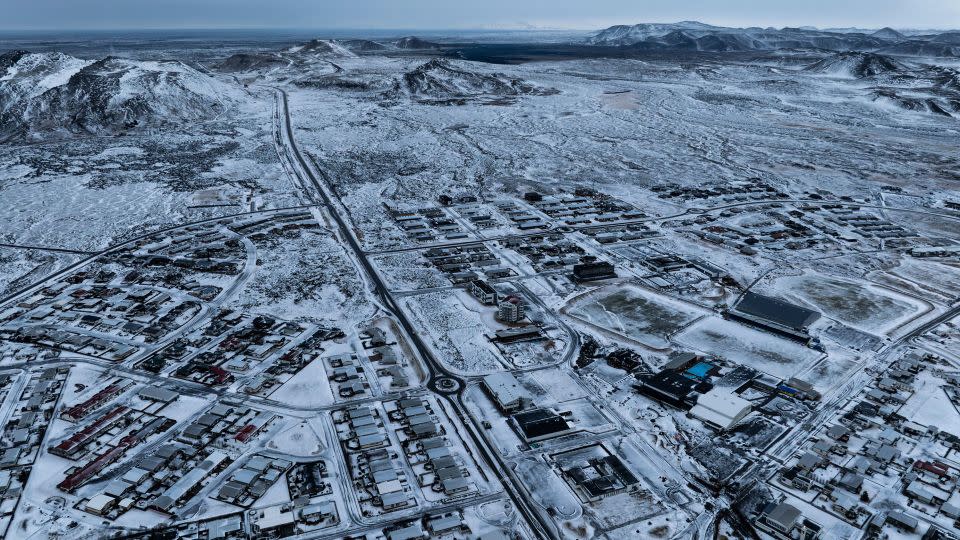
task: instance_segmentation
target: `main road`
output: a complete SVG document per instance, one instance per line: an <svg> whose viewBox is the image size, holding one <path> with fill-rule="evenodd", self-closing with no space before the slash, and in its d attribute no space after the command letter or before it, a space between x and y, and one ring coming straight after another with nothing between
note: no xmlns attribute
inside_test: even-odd
<svg viewBox="0 0 960 540"><path fill-rule="evenodd" d="M559 537L552 523L546 520L532 505L517 477L480 433L465 407L461 398L466 382L449 371L434 357L432 349L424 342L402 309L398 305L382 278L370 262L340 208L334 201L332 184L324 171L314 167L305 159L296 142L290 118L287 92L275 87L278 103L276 116L279 148L304 187L310 199L325 206L336 223L343 240L353 253L353 257L363 270L372 286L373 292L387 312L399 322L407 341L412 344L429 371L428 389L448 400L486 464L498 477L506 493L523 516L531 530L540 538Z"/></svg>

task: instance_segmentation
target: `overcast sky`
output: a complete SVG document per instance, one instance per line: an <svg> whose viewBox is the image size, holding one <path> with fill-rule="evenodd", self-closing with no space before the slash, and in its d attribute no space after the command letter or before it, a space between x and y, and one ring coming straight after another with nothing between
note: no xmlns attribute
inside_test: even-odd
<svg viewBox="0 0 960 540"><path fill-rule="evenodd" d="M518 27L527 26L580 29L594 29L616 24L694 20L729 26L840 26L914 28L960 28L960 0L341 0L0 0L0 29L126 29L149 28L309 28L434 29Z"/></svg>

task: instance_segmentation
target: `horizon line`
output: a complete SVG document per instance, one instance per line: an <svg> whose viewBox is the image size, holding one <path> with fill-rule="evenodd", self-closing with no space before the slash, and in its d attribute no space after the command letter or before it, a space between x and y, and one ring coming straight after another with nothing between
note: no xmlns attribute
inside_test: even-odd
<svg viewBox="0 0 960 540"><path fill-rule="evenodd" d="M959 29L951 27L901 27L890 25L879 27L839 26L792 25L774 26L776 25L725 26L693 20L683 20L671 22L618 23L602 27L559 27L528 25L516 25L465 27L426 27L404 26L393 27L351 26L324 26L312 27L240 25L222 26L188 26L170 27L164 26L71 27L40 27L0 28L0 33L65 32L117 32L152 31L307 31L319 32L326 31L374 31L379 32L402 31L446 32L580 32L600 31L613 26L633 26L643 24L678 24L686 22L692 22L729 29L771 28L781 30L788 28L811 29L822 31L855 29L869 31L875 31L886 28L902 31L953 31Z"/></svg>

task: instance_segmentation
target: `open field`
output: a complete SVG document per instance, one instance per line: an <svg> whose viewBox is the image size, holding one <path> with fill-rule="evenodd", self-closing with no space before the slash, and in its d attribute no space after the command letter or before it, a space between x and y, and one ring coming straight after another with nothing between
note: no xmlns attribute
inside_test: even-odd
<svg viewBox="0 0 960 540"><path fill-rule="evenodd" d="M801 276L794 276L783 278L777 281L777 288L800 299L802 303L811 306L826 316L858 329L875 334L883 334L891 331L911 317L924 311L926 306L918 301L868 283L850 281L814 273L806 273Z"/></svg>
<svg viewBox="0 0 960 540"><path fill-rule="evenodd" d="M814 363L823 354L797 343L734 322L712 317L698 322L676 336L676 341L689 348L707 354L716 355L747 366L782 379L786 379L799 373Z"/></svg>
<svg viewBox="0 0 960 540"><path fill-rule="evenodd" d="M606 288L588 296L569 310L570 314L592 324L651 346L659 346L667 338L700 315L699 311L680 302L637 287L622 286L614 288Z"/></svg>

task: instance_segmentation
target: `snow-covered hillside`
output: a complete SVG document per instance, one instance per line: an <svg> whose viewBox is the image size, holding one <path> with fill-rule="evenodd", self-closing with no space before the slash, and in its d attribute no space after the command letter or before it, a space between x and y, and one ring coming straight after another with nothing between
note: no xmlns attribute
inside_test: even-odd
<svg viewBox="0 0 960 540"><path fill-rule="evenodd" d="M837 30L821 30L809 27L795 28L734 28L713 26L693 21L686 21L678 23L657 24L616 25L597 32L586 40L588 44L602 46L632 47L640 49L721 52L759 50L768 51L783 49L802 49L828 51L868 51L893 54L953 57L960 55L960 45L953 37L953 33L906 35L891 28L874 31L851 29L843 31Z"/></svg>
<svg viewBox="0 0 960 540"><path fill-rule="evenodd" d="M904 63L890 57L873 53L855 52L843 52L830 56L807 67L806 71L840 77L861 78L883 74L905 71L909 69Z"/></svg>
<svg viewBox="0 0 960 540"><path fill-rule="evenodd" d="M599 45L629 45L652 38L665 36L677 31L709 31L718 30L722 28L694 21L683 21L685 22L660 24L656 23L644 23L632 25L616 25L602 30L587 40L589 43Z"/></svg>
<svg viewBox="0 0 960 540"><path fill-rule="evenodd" d="M526 94L539 95L551 93L550 89L542 88L521 79L503 74L482 71L476 66L468 66L442 59L433 59L404 74L396 90L407 94L416 99L425 100L442 100L471 98L487 96L492 97L517 96Z"/></svg>
<svg viewBox="0 0 960 540"><path fill-rule="evenodd" d="M59 53L30 53L16 52L4 55L0 68L5 68L0 81L0 110L7 133L40 133L54 131L85 133L111 133L139 127L202 121L223 112L233 100L239 98L239 90L179 61L139 61L110 57L95 61L82 60Z"/></svg>

